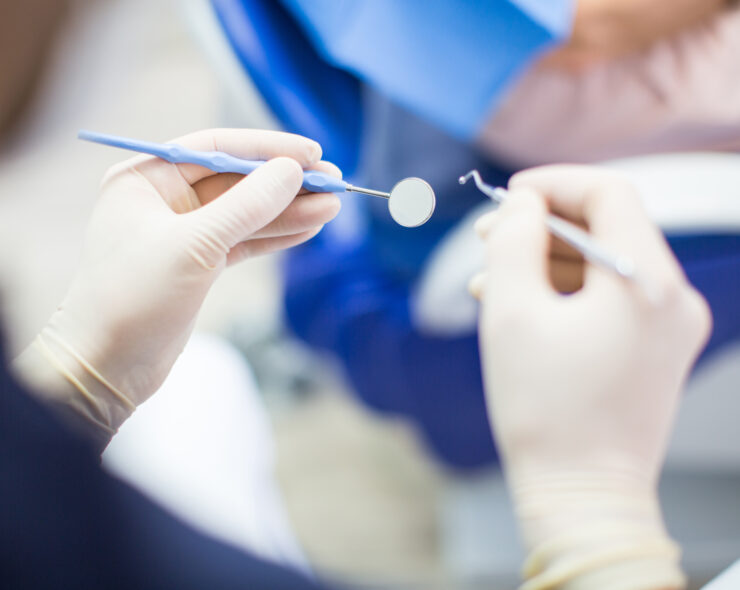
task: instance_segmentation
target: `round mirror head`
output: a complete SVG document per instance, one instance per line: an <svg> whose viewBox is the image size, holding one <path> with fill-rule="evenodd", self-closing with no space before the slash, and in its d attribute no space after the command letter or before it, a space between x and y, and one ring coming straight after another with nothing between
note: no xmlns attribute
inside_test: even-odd
<svg viewBox="0 0 740 590"><path fill-rule="evenodd" d="M429 220L434 211L436 202L434 192L430 185L425 181L419 178L406 178L396 184L390 192L389 209L392 218L399 224L406 227L417 227Z"/></svg>

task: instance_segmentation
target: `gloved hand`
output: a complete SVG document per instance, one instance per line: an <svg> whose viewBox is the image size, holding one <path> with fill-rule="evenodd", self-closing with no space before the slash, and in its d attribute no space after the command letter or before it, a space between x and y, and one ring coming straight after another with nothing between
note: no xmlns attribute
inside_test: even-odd
<svg viewBox="0 0 740 590"><path fill-rule="evenodd" d="M476 234L475 225L487 212L495 210L494 202L484 202L472 210L454 227L444 237L431 254L411 295L411 316L415 327L419 332L435 336L458 337L476 333L479 314L479 305L470 295L469 285L474 278L474 290L479 291L481 277L476 274L485 261L485 247ZM565 293L574 291L581 287L583 260L579 253L560 240L556 238L552 243L550 276L557 290Z"/></svg>
<svg viewBox="0 0 740 590"><path fill-rule="evenodd" d="M148 156L140 156L113 167L103 180L101 194L89 225L79 270L62 304L30 347L14 363L21 376L59 405L68 407L88 420L92 432L103 446L130 413L160 386L190 336L197 314L210 287L226 266L252 256L296 245L314 236L339 211L339 200L334 194L308 194L295 199L301 188L302 168L313 168L339 176L338 168L321 160L321 147L315 142L295 135L257 130L214 130L195 133L176 140L180 145L199 150L218 149L242 158L270 160L246 178L234 174L218 174L194 164L173 164Z"/></svg>
<svg viewBox="0 0 740 590"><path fill-rule="evenodd" d="M688 283L659 231L648 220L633 189L615 173L587 167L555 166L524 172L511 179L512 198L497 212L478 223L486 238L487 263L482 285L481 349L488 408L527 550L524 589L672 589L683 587L678 548L666 535L657 498L657 484L682 387L710 331L710 314L704 300ZM643 286L638 286L600 268L586 266L583 288L571 295L560 295L549 280L549 236L543 220L548 206L557 213L585 223L597 240L611 251L634 258Z"/></svg>

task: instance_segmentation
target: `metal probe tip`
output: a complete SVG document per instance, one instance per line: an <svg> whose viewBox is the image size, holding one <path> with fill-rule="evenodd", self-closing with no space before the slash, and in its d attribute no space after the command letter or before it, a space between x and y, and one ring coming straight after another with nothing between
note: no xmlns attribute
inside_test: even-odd
<svg viewBox="0 0 740 590"><path fill-rule="evenodd" d="M472 177L479 191L480 191L489 197L496 203L501 204L506 199L507 193L506 189L499 188L490 186L483 181L478 171L474 169L459 178L459 183L462 185L467 183Z"/></svg>
<svg viewBox="0 0 740 590"><path fill-rule="evenodd" d="M386 192L363 188L348 184L345 190L348 192L353 192L379 197L384 199L389 200L392 194Z"/></svg>
<svg viewBox="0 0 740 590"><path fill-rule="evenodd" d="M466 174L459 177L459 183L462 185L466 184L468 180L475 175L479 180L480 178L479 174L477 170L472 170Z"/></svg>
<svg viewBox="0 0 740 590"><path fill-rule="evenodd" d="M547 214L547 227L550 232L580 252L588 262L605 267L623 278L638 282L643 282L637 280L635 264L631 259L625 256L614 256L600 246L589 234L579 227L562 218L549 214ZM490 186L483 182L477 170L472 170L459 178L460 184L465 184L469 179L473 178L478 189L499 204L505 201L508 193L506 189Z"/></svg>

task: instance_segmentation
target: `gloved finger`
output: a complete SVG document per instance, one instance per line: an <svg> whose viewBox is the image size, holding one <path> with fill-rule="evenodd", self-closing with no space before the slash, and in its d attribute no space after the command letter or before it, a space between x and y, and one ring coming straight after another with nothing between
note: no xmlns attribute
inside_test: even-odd
<svg viewBox="0 0 740 590"><path fill-rule="evenodd" d="M222 151L239 158L254 160L266 160L283 156L292 158L304 168L309 168L321 159L321 146L313 140L294 134L266 130L244 129L209 129L182 136L171 141L186 147L202 151ZM132 174L131 178L145 181L141 185L155 197L163 199L176 213L183 213L194 209L198 199L190 186L202 179L218 175L214 171L195 164L173 164L152 156L139 155L110 168L106 175L104 183L127 174ZM221 182L233 183L233 179L222 179Z"/></svg>
<svg viewBox="0 0 740 590"><path fill-rule="evenodd" d="M210 129L183 136L172 141L189 148L204 151L220 150L240 158L255 160L266 160L282 156L293 158L304 168L308 168L321 159L321 146L314 141L297 135L272 131L247 129ZM126 173L133 173L151 193L153 197L162 198L176 213L184 213L197 208L200 199L191 186L204 178L224 176L204 167L193 164L173 164L152 156L140 155L112 167L103 182L107 182ZM225 190L239 175L219 179L216 184Z"/></svg>
<svg viewBox="0 0 740 590"><path fill-rule="evenodd" d="M275 219L267 225L253 234L250 239L276 237L301 233L323 225L334 219L339 212L341 205L339 198L334 193L310 193L298 197Z"/></svg>
<svg viewBox="0 0 740 590"><path fill-rule="evenodd" d="M534 168L517 173L510 179L509 188L529 187L544 195L549 207L552 211L573 221L588 222L589 204L596 194L615 186L624 193L634 197L634 189L623 176L611 170L588 165L552 165Z"/></svg>
<svg viewBox="0 0 740 590"><path fill-rule="evenodd" d="M547 166L517 174L510 183L510 187L529 187L544 194L550 203L564 211L572 218L583 217L598 243L615 254L632 258L640 274L652 275L651 281L661 284L674 281L677 273L683 274L659 229L649 220L635 189L623 176L611 171L595 167L581 166ZM591 266L587 272L587 283L591 277L604 277L611 280L617 279L610 272Z"/></svg>
<svg viewBox="0 0 740 590"><path fill-rule="evenodd" d="M200 180L193 185L197 199L189 201L189 210L193 209L206 204L212 201L231 188L237 183L243 179L244 175L229 173L223 173L209 176ZM320 161L312 165L309 169L323 172L341 178L341 171L332 163L324 161ZM311 192L301 188L298 195L311 194Z"/></svg>
<svg viewBox="0 0 740 590"><path fill-rule="evenodd" d="M477 235L484 241L494 227L498 218L498 210L494 210L483 215L474 223L474 229Z"/></svg>
<svg viewBox="0 0 740 590"><path fill-rule="evenodd" d="M550 252L550 257L557 257L568 258L577 261L583 261L583 256L576 249L560 239L551 235ZM474 226L474 230L479 237L484 240L491 231L495 228L498 218L496 209L481 216L476 222ZM579 225L585 229L585 224L581 223Z"/></svg>
<svg viewBox="0 0 740 590"><path fill-rule="evenodd" d="M491 305L497 305L496 300L510 302L539 293L553 293L548 276L548 249L549 239L545 224L546 208L544 200L534 191L527 189L513 189L511 196L499 209L499 216L495 228L486 239L487 277L486 286L493 286L492 290L487 288L484 300Z"/></svg>
<svg viewBox="0 0 740 590"><path fill-rule="evenodd" d="M302 181L302 170L295 160L280 157L269 161L239 182L221 196L202 207L188 214L204 239L227 251L273 221L288 207L295 197Z"/></svg>
<svg viewBox="0 0 740 590"><path fill-rule="evenodd" d="M583 288L585 268L585 262L583 258L578 259L556 256L551 253L549 269L550 281L557 292L563 294L568 294L573 293ZM479 272L471 278L468 284L468 291L474 298L479 299L481 298L488 275L484 272Z"/></svg>
<svg viewBox="0 0 740 590"><path fill-rule="evenodd" d="M292 235L268 238L264 238L244 241L236 245L232 248L227 256L227 265L237 264L245 259L293 247L302 243L316 236L321 230L323 226L320 226L307 231Z"/></svg>
<svg viewBox="0 0 740 590"><path fill-rule="evenodd" d="M584 263L579 264L559 259L554 259L550 265L550 279L555 289L562 294L571 294L581 289L583 285L584 273ZM480 300L483 294L487 280L487 272L479 272L471 278L468 284L468 292L476 299Z"/></svg>
<svg viewBox="0 0 740 590"><path fill-rule="evenodd" d="M303 168L308 168L320 160L322 153L321 146L315 141L298 135L275 131L251 129L210 129L189 134L171 141L191 149L206 151L221 151L241 159L265 161L280 157L287 157L293 159ZM194 164L178 164L177 169L187 183L191 185L203 178L217 174L216 172Z"/></svg>
<svg viewBox="0 0 740 590"><path fill-rule="evenodd" d="M471 279L468 284L468 293L476 299L480 300L484 291L487 278L487 272L479 272L474 275Z"/></svg>

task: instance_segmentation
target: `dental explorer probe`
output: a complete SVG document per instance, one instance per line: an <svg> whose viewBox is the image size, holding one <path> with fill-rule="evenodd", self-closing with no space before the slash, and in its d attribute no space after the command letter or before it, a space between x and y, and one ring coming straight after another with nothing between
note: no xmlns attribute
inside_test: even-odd
<svg viewBox="0 0 740 590"><path fill-rule="evenodd" d="M576 225L552 214L547 214L546 224L551 233L565 242L581 253L587 261L601 266L616 273L620 276L635 281L635 265L630 258L622 256L615 256L607 251L593 239L591 235ZM478 189L499 205L509 198L509 193L506 189L489 185L483 182L477 170L473 170L458 179L461 184L466 184L469 179L473 178Z"/></svg>
<svg viewBox="0 0 740 590"><path fill-rule="evenodd" d="M436 199L431 186L420 178L406 178L397 183L389 193L354 186L338 178L318 171L304 170L302 187L312 192L331 192L336 193L353 192L386 199L392 218L399 224L406 227L417 227L428 221L435 209ZM190 163L197 164L219 173L235 173L247 175L261 165L264 161L242 159L220 151L198 151L171 143L163 144L127 138L85 130L80 130L78 134L79 139L138 152L150 154L172 163Z"/></svg>

